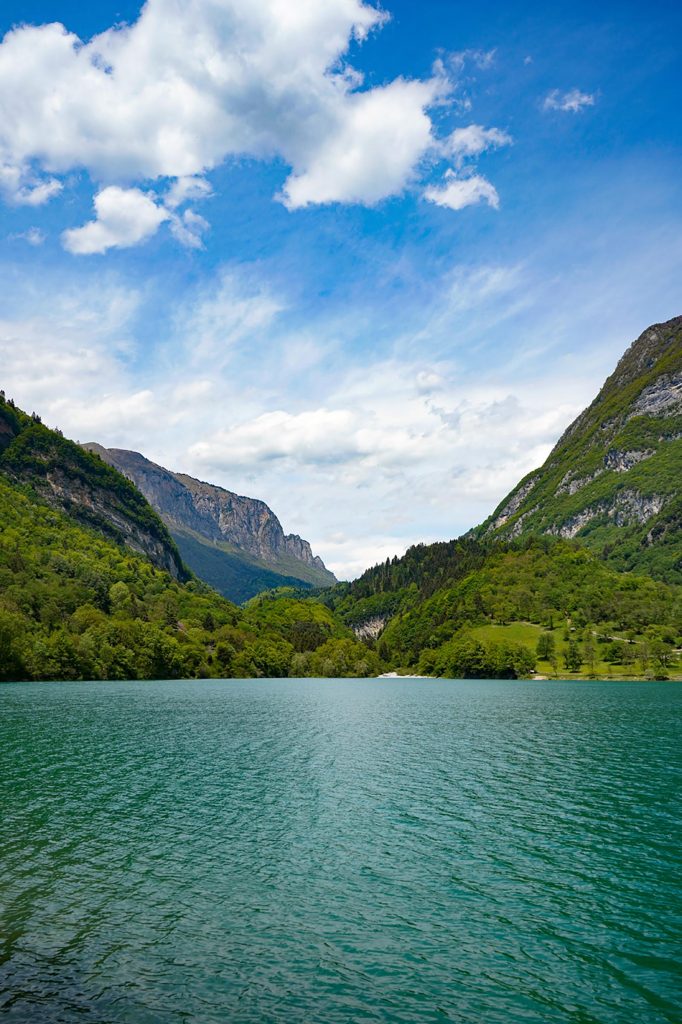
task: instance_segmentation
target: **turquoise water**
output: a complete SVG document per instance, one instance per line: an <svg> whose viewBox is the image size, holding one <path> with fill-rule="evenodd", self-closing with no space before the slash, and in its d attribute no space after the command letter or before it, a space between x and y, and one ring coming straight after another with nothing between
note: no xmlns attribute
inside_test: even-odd
<svg viewBox="0 0 682 1024"><path fill-rule="evenodd" d="M182 1022L459 1022L463 1024L649 1024L682 1020L679 790L682 761L682 686L671 684L462 682L394 680L287 680L236 682L17 684L0 687L0 1009L3 1021L174 1024Z"/></svg>

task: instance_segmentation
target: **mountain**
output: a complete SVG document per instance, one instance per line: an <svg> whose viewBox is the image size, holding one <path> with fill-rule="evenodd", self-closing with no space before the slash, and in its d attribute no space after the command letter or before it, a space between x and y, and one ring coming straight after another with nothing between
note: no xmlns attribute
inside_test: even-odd
<svg viewBox="0 0 682 1024"><path fill-rule="evenodd" d="M133 451L105 448L93 442L83 447L115 468L135 484L165 522L185 561L198 575L225 596L240 603L264 590L284 586L326 587L336 582L334 576L312 552L309 543L296 535L285 535L278 518L263 501L239 495L217 486L201 482L185 474L171 472Z"/></svg>
<svg viewBox="0 0 682 1024"><path fill-rule="evenodd" d="M566 429L543 466L527 475L501 503L489 519L473 533L479 538L506 540L531 535L548 535L577 539L615 568L648 574L661 579L682 583L682 316L648 328L625 353L591 405Z"/></svg>
<svg viewBox="0 0 682 1024"><path fill-rule="evenodd" d="M0 680L128 679L310 675L372 675L380 671L379 659L322 603L288 596L266 594L240 609L191 574L183 564L165 525L134 485L114 468L15 407L0 391Z"/></svg>
<svg viewBox="0 0 682 1024"><path fill-rule="evenodd" d="M389 664L432 675L524 675L538 656L540 672L569 675L666 676L682 670L682 380L682 316L649 328L630 346L592 404L567 429L542 467L526 476L482 525L459 540L412 547L404 555L369 569L357 580L333 587L320 598Z"/></svg>
<svg viewBox="0 0 682 1024"><path fill-rule="evenodd" d="M405 555L375 566L351 583L341 583L318 597L379 655L385 664L404 671L437 676L494 678L528 675L534 671L569 678L608 676L617 678L680 677L682 670L682 587L616 571L575 540L530 536L506 542L468 538L409 548Z"/></svg>
<svg viewBox="0 0 682 1024"><path fill-rule="evenodd" d="M483 526L456 541L411 547L406 554L369 569L357 580L316 591L258 595L239 609L188 573L167 527L131 480L94 453L80 448L0 397L0 679L139 678L198 676L372 675L387 669L437 676L510 678L539 673L562 677L682 678L682 620L680 482L682 431L682 317L650 328L628 350L592 404L565 433L543 467L526 477ZM135 453L118 453L120 459L131 459L183 544L195 543L198 551L236 557L238 572L276 571L286 559L320 571L305 541L287 537L267 506L155 466Z"/></svg>
<svg viewBox="0 0 682 1024"><path fill-rule="evenodd" d="M156 567L166 571L176 580L188 580L190 575L166 527L139 491L123 476L75 443L43 425L37 415L28 416L0 393L0 474L13 483L30 486L34 493L54 508L62 510L81 524L93 527L104 535L147 557Z"/></svg>

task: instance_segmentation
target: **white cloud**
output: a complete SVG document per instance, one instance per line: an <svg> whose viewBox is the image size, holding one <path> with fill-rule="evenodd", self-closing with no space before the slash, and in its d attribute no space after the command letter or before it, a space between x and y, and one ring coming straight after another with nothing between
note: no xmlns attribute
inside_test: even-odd
<svg viewBox="0 0 682 1024"><path fill-rule="evenodd" d="M124 189L117 186L109 186L98 193L94 199L96 219L79 228L66 230L62 236L64 247L70 252L76 254L100 254L111 248L124 248L133 246L155 234L161 223L169 218L168 211L157 205L153 198L137 189Z"/></svg>
<svg viewBox="0 0 682 1024"><path fill-rule="evenodd" d="M497 265L487 265L457 266L444 276L442 283L440 315L444 314L451 322L453 315L476 310L476 321L479 325L483 317L490 317L495 311L497 303L502 300L504 309L508 309L512 298L519 292L528 287L522 276L521 266Z"/></svg>
<svg viewBox="0 0 682 1024"><path fill-rule="evenodd" d="M85 44L59 24L20 27L7 34L0 48L0 98L3 104L0 151L8 168L20 176L31 160L39 160L46 171L59 174L81 165L102 181L195 177L221 163L228 155L283 156L299 179L311 174L311 195L297 183L297 203L312 202L319 185L320 166L334 147L336 133L347 139L354 123L362 134L368 118L387 109L379 89L355 94L358 78L338 66L352 38L363 40L386 16L359 0L302 0L295 4L272 0L254 4L245 0L193 0L180 6L172 0L149 0L134 25L112 28ZM430 89L396 82L409 115L418 115ZM396 171L390 151L386 154L387 178L382 195L401 187L412 164ZM363 201L361 168L352 177ZM403 150L397 124L390 140ZM372 202L377 185L369 184Z"/></svg>
<svg viewBox="0 0 682 1024"><path fill-rule="evenodd" d="M431 369L422 369L417 372L415 380L416 380L417 390L419 394L429 395L439 391L445 386L445 380L441 374Z"/></svg>
<svg viewBox="0 0 682 1024"><path fill-rule="evenodd" d="M45 233L39 228L34 226L23 232L13 234L7 237L11 240L21 240L26 241L30 246L37 247L43 245L46 239Z"/></svg>
<svg viewBox="0 0 682 1024"><path fill-rule="evenodd" d="M543 108L546 110L553 110L577 113L585 107L594 105L596 97L592 94L585 93L575 88L562 93L557 89L551 91L545 98L543 102Z"/></svg>
<svg viewBox="0 0 682 1024"><path fill-rule="evenodd" d="M263 366L252 348L248 372L237 379L221 357L224 346L248 345L261 334L275 334L268 356L274 376L285 366L289 339L278 319L279 304L255 277L223 271L212 292L203 294L177 317L173 330L190 329L185 349L159 353L142 375L130 336L141 298L101 278L86 290L64 292L58 287L23 299L21 305L35 310L0 321L0 363L3 367L2 386L23 406L37 409L49 424L58 425L71 437L139 450L156 462L268 501L288 529L305 537L340 576L354 575L380 558L401 552L409 543L453 535L484 517L519 476L539 462L585 396L579 387L569 387L575 405L567 406L560 394L568 385L564 375L554 390L527 378L522 385L463 376L451 362L383 359L339 371L333 366L321 381L317 403L302 395L273 412L272 396L262 383ZM486 275L471 285L481 293L494 287ZM196 360L195 343L202 344L205 355Z"/></svg>
<svg viewBox="0 0 682 1024"><path fill-rule="evenodd" d="M484 177L476 174L462 178L457 177L454 172L450 171L446 173L446 184L439 186L430 186L424 192L424 198L438 205L454 210L460 210L468 206L484 202L495 209L499 208L499 196L494 186Z"/></svg>
<svg viewBox="0 0 682 1024"><path fill-rule="evenodd" d="M42 230L34 226L28 229L24 234L24 236L29 244L35 247L42 245L44 243L46 236Z"/></svg>
<svg viewBox="0 0 682 1024"><path fill-rule="evenodd" d="M17 189L12 198L16 203L31 206L37 206L42 205L62 191L62 184L56 178L51 178L33 185L28 185Z"/></svg>
<svg viewBox="0 0 682 1024"><path fill-rule="evenodd" d="M15 297L13 293L3 296L4 315L0 321L0 365L2 369L2 387L22 405L37 409L49 423L73 430L72 417L91 415L95 421L106 393L122 396L137 390L130 386L125 364L133 348L131 339L132 323L139 307L140 297L136 292L101 279L93 287L82 283L76 288L64 288L61 281L46 287L43 282ZM12 315L8 307L14 303L17 307Z"/></svg>
<svg viewBox="0 0 682 1024"><path fill-rule="evenodd" d="M204 464L223 467L252 466L259 463L285 459L304 464L343 462L352 459L360 453L352 414L345 410L330 410L322 408L297 414L291 414L281 410L260 415L250 422L238 424L208 440L199 442L190 448L190 454Z"/></svg>
<svg viewBox="0 0 682 1024"><path fill-rule="evenodd" d="M37 179L33 173L23 167L2 161L3 153L0 145L0 189L9 201L17 205L38 206L42 205L62 191L62 184L56 178Z"/></svg>
<svg viewBox="0 0 682 1024"><path fill-rule="evenodd" d="M353 535L347 536L339 532L326 539L324 544L325 556L325 564L334 571L339 579L352 579L362 574L368 567L404 553L406 544L389 535L370 533L365 535L360 539Z"/></svg>
<svg viewBox="0 0 682 1024"><path fill-rule="evenodd" d="M201 289L194 300L182 306L175 319L174 330L184 346L184 358L189 358L194 364L210 365L215 369L220 369L227 363L235 346L246 339L251 345L270 327L284 308L284 304L258 277L243 270L239 273L226 269L218 274L217 279Z"/></svg>
<svg viewBox="0 0 682 1024"><path fill-rule="evenodd" d="M203 249L203 235L210 227L209 222L204 218L191 210L185 210L181 216L173 214L170 219L170 230L174 237L188 248Z"/></svg>
<svg viewBox="0 0 682 1024"><path fill-rule="evenodd" d="M173 182L165 197L165 205L173 210L189 200L199 200L209 198L212 194L211 184L204 178L197 176L186 176L177 179Z"/></svg>
<svg viewBox="0 0 682 1024"><path fill-rule="evenodd" d="M471 48L465 49L466 50L450 52L446 57L447 63L459 72L465 68L467 64L472 64L479 70L487 70L494 65L496 53L496 48L486 50Z"/></svg>
<svg viewBox="0 0 682 1024"><path fill-rule="evenodd" d="M421 157L430 147L432 141L430 120L425 110L442 90L442 83L437 79L427 82L398 80L385 87L349 96L332 131L317 146L311 157L303 162L304 170L296 171L286 180L282 197L289 210L315 203L356 202L370 204L402 191Z"/></svg>
<svg viewBox="0 0 682 1024"><path fill-rule="evenodd" d="M505 132L496 128L488 128L475 124L455 129L443 144L443 152L447 155L453 157L459 167L466 158L475 157L490 149L512 144L512 137Z"/></svg>
<svg viewBox="0 0 682 1024"><path fill-rule="evenodd" d="M147 337L145 307L140 296L98 270L88 286L66 290L57 278L18 298L4 274L0 345L1 385L24 407L33 408L72 437L141 450L153 461L269 502L287 530L301 534L339 575L350 575L414 542L454 536L482 520L523 474L539 464L568 422L588 402L628 332L623 326L631 311L609 329L609 342L589 347L604 308L603 283L597 278L587 295L582 272L579 285L563 280L559 307L549 308L528 267L470 266L450 268L413 331L407 331L405 309L396 312L393 339L381 357L364 348L359 358L338 357L333 342L339 325L328 322L328 313L298 321L292 297L279 294L258 266L220 271L211 288L202 288L191 298L163 297L168 323L155 316L157 346L135 346L132 336ZM536 302L536 317L509 321L521 296ZM353 309L353 321L364 337L374 323L362 308ZM562 337L550 360L542 346L554 344ZM583 317L567 336L578 307ZM517 365L522 350L537 353ZM642 272L638 261L628 280ZM622 265L610 271L620 279Z"/></svg>
<svg viewBox="0 0 682 1024"><path fill-rule="evenodd" d="M15 202L41 204L63 187L58 177L84 167L101 188L99 196L110 195L107 187L159 182L169 209L211 193L204 175L232 156L279 159L291 170L278 197L291 209L331 202L373 203L402 193L418 175L425 157L440 152L428 108L443 101L452 88L442 60L430 80L397 79L370 89L345 59L350 43L363 40L388 19L386 13L360 0L186 0L147 0L136 23L115 26L85 43L60 24L15 27L0 44L0 185ZM110 230L100 220L65 236L73 252L101 252L113 245L133 245L149 237L154 214L148 204L145 232ZM185 244L199 246L200 231L183 221L174 221L174 234ZM465 59L486 68L493 54L475 51L449 61L452 68ZM487 130L486 145L501 145L504 133Z"/></svg>

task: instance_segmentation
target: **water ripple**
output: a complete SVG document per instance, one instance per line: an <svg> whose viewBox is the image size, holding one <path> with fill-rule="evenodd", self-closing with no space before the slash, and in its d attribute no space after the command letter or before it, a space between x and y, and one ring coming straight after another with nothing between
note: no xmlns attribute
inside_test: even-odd
<svg viewBox="0 0 682 1024"><path fill-rule="evenodd" d="M7 685L0 688L0 1010L7 1022L122 1024L246 1024L451 1021L462 1024L678 1024L682 1021L680 831L682 686L655 684L286 680L282 681Z"/></svg>

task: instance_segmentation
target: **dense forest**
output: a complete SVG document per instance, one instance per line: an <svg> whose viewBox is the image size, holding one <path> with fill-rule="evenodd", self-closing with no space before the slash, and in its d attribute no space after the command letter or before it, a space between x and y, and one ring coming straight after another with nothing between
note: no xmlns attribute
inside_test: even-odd
<svg viewBox="0 0 682 1024"><path fill-rule="evenodd" d="M297 599L293 592L255 598L244 608L237 607L195 576L185 567L165 526L137 489L115 469L0 397L0 679L68 679L286 676L295 670L299 674L370 675L379 672L379 660L326 606Z"/></svg>
<svg viewBox="0 0 682 1024"><path fill-rule="evenodd" d="M536 669L550 675L647 675L664 677L681 670L679 648L682 643L682 588L637 575L617 573L577 542L532 536L507 543L484 543L470 539L410 548L403 558L390 560L369 570L353 583L338 585L319 598L346 623L357 628L370 621L375 623L376 650L384 663L429 675L503 676L526 675Z"/></svg>
<svg viewBox="0 0 682 1024"><path fill-rule="evenodd" d="M618 573L576 541L531 536L507 542L472 538L412 547L403 555L369 569L357 580L316 592L286 588L263 593L238 608L188 571L162 522L133 485L115 470L0 398L0 679L64 679L306 676L374 676L386 670L431 676L516 678L535 673L576 678L595 676L668 678L681 674L682 588L632 573Z"/></svg>
<svg viewBox="0 0 682 1024"><path fill-rule="evenodd" d="M142 557L39 501L29 492L0 479L0 679L89 679L280 676L295 673L370 675L379 671L378 657L361 643L322 605L285 596L256 598L244 609L236 607L199 580L180 583Z"/></svg>

